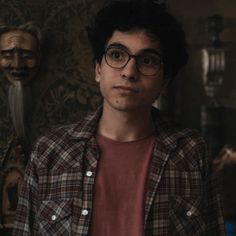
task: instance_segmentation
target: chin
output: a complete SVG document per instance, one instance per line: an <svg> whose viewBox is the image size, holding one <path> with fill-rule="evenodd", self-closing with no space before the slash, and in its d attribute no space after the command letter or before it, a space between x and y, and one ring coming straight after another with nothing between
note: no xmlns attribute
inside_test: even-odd
<svg viewBox="0 0 236 236"><path fill-rule="evenodd" d="M119 111L126 112L133 112L139 110L140 108L139 106L132 104L113 104L113 108Z"/></svg>

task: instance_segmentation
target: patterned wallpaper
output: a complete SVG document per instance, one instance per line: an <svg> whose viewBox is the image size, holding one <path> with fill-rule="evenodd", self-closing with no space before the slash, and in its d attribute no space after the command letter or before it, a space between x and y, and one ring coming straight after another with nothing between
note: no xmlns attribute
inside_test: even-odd
<svg viewBox="0 0 236 236"><path fill-rule="evenodd" d="M27 124L30 130L30 138L32 142L41 134L52 127L73 122L79 119L87 110L94 109L101 103L101 99L97 85L94 80L94 75L91 51L87 38L85 28L97 10L107 1L105 0L52 0L48 1L44 0L39 0L35 1L29 0L0 0L0 20L11 25L19 25L29 21L34 21L41 29L43 33L42 57L41 66L36 77L31 85L32 97L32 108L31 115ZM10 118L7 95L9 84L0 71L0 184L1 188L0 227L11 227L14 217L14 212L16 205L17 194L23 174L25 164L28 158L15 138L14 129Z"/></svg>
<svg viewBox="0 0 236 236"><path fill-rule="evenodd" d="M30 134L31 144L40 135L52 127L73 122L77 120L88 110L96 108L101 101L97 85L94 80L94 74L91 51L86 35L85 28L97 10L105 3L112 0L9 0L0 0L0 20L12 25L17 25L33 20L41 29L44 36L42 48L42 59L40 68L31 85L32 97L32 108L28 123ZM198 2L198 12L188 0L181 2L181 8L177 1L167 0L167 2L184 23L187 33L191 57L187 66L179 75L173 87L179 90L170 92L176 96L166 96L171 98L172 107L175 107L175 115L179 123L185 126L200 128L200 115L199 111L201 104L204 104L204 96L201 77L201 69L199 53L201 48L207 41L207 34L205 30L205 19L218 8L206 6L206 1L202 0ZM9 111L7 94L9 85L0 70L0 235L5 235L1 228L10 228L14 219L14 213L21 181L24 173L25 165L29 157L16 138ZM233 12L226 21L223 40L228 48L227 75L223 87L222 99L226 97L225 105L231 102L235 106L234 92L235 88L235 55L235 18ZM225 118L223 123L224 129L225 142L235 144L235 121L236 111L231 110L224 112ZM232 8L232 3L225 4L224 0L219 0L230 12ZM223 13L227 16L227 9ZM32 146L27 144L28 149ZM190 95L193 99L189 100Z"/></svg>

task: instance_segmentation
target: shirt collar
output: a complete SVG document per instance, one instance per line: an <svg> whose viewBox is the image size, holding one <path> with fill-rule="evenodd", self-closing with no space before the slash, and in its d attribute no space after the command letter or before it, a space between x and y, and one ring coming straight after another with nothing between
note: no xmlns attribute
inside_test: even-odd
<svg viewBox="0 0 236 236"><path fill-rule="evenodd" d="M177 146L179 139L183 138L186 134L181 128L168 118L162 116L160 110L153 108L152 111L152 115L155 128L157 142L168 150L170 150L169 151L173 149Z"/></svg>
<svg viewBox="0 0 236 236"><path fill-rule="evenodd" d="M77 139L88 139L95 135L96 133L99 120L102 114L102 106L100 106L95 112L91 112L89 113L83 118L72 128L68 131L68 135L72 138Z"/></svg>
<svg viewBox="0 0 236 236"><path fill-rule="evenodd" d="M177 140L183 136L183 133L171 122L165 118L163 118L158 109L154 108L152 110L152 115L155 128L156 137L158 142L163 144L167 149L171 150L177 146ZM91 137L96 135L97 128L98 126L99 120L102 114L102 106L101 106L94 112L90 112L74 126L68 132L69 136L74 139L90 139Z"/></svg>

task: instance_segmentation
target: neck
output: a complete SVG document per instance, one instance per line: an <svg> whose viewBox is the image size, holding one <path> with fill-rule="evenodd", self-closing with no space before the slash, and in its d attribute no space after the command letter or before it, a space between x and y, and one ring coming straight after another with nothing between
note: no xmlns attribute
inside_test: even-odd
<svg viewBox="0 0 236 236"><path fill-rule="evenodd" d="M141 111L137 112L133 111L131 112L115 110L109 110L104 106L102 115L99 123L98 132L100 134L111 139L119 141L132 141L141 139L150 135L154 132L154 126L151 117L151 110L141 112Z"/></svg>

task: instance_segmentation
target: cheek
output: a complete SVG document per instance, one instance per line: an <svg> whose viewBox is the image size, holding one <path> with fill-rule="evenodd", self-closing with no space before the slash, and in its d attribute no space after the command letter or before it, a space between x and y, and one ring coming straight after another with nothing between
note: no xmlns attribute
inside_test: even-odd
<svg viewBox="0 0 236 236"><path fill-rule="evenodd" d="M0 68L4 68L8 67L11 63L11 61L9 60L4 59L0 59Z"/></svg>
<svg viewBox="0 0 236 236"><path fill-rule="evenodd" d="M33 69L36 67L37 67L38 64L36 59L32 59L30 60L26 60L26 63L25 63L28 68Z"/></svg>
<svg viewBox="0 0 236 236"><path fill-rule="evenodd" d="M154 100L158 97L163 93L165 87L163 81L161 80L156 80L158 81L149 84L145 86L146 88L146 93L145 91L146 96L148 96L151 98L149 99L154 99Z"/></svg>
<svg viewBox="0 0 236 236"><path fill-rule="evenodd" d="M99 83L99 85L100 91L103 97L107 98L114 95L112 92L112 85L109 80L107 80L103 78L102 78Z"/></svg>
<svg viewBox="0 0 236 236"><path fill-rule="evenodd" d="M99 87L102 94L103 96L104 94L105 92L106 94L106 82L105 84L103 80L100 80L99 83Z"/></svg>

